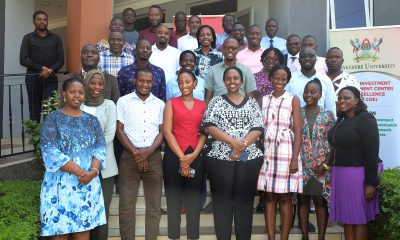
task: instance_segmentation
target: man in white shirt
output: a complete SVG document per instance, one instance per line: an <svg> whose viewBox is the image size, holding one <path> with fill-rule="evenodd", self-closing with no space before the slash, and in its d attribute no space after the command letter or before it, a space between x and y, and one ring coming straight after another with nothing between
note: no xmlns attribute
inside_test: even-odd
<svg viewBox="0 0 400 240"><path fill-rule="evenodd" d="M336 110L335 101L336 97L334 89L332 84L329 78L324 74L317 72L314 67L316 60L316 56L315 51L311 48L307 47L300 50L299 60L301 67L300 71L298 71L292 74L292 77L289 82L286 86L285 89L290 93L298 96L300 100L301 106L303 108L306 104L303 98L304 88L307 83L312 79L317 78L321 81L322 87L322 95L318 102L318 105L322 106L336 114Z"/></svg>
<svg viewBox="0 0 400 240"><path fill-rule="evenodd" d="M281 38L277 37L277 31L279 30L278 21L274 18L269 18L266 22L265 28L266 34L262 39L261 42L261 47L265 49L273 47L278 49L283 53L281 54L286 54L287 50L286 49L286 39Z"/></svg>
<svg viewBox="0 0 400 240"><path fill-rule="evenodd" d="M179 38L177 42L178 48L182 52L186 50L193 50L199 47L198 42L196 37L196 33L198 29L201 25L201 18L196 15L192 15L189 19L188 25L189 27L189 32L185 35Z"/></svg>
<svg viewBox="0 0 400 240"><path fill-rule="evenodd" d="M315 36L311 35L306 35L302 40L301 47L302 49L307 47L312 48L315 52L318 47L317 41ZM316 56L316 62L314 67L316 71L320 73L325 74L327 71L328 70L325 62L325 58L323 57ZM290 69L292 73L300 70L301 68L301 64L298 62L300 61L296 61L291 65Z"/></svg>
<svg viewBox="0 0 400 240"><path fill-rule="evenodd" d="M176 48L171 46L168 44L170 36L170 31L166 25L160 25L156 31L156 43L152 47L152 54L149 59L150 63L163 69L165 74L165 78L168 82L171 78L176 75L176 71L180 69L179 58L181 51Z"/></svg>
<svg viewBox="0 0 400 240"><path fill-rule="evenodd" d="M301 38L296 34L292 34L288 36L286 45L288 53L284 55L284 62L283 64L290 68L293 63L297 61L298 61L300 49L301 49Z"/></svg>
<svg viewBox="0 0 400 240"><path fill-rule="evenodd" d="M355 76L348 73L342 70L342 65L344 61L343 56L343 54L340 48L336 47L332 47L327 51L326 58L326 63L328 70L326 73L329 78L331 79L336 95L337 95L339 91L343 88L347 86L351 86L355 87L360 90L360 84L357 80Z"/></svg>
<svg viewBox="0 0 400 240"><path fill-rule="evenodd" d="M153 73L149 68L142 68L137 70L135 78L135 91L120 98L117 103L117 136L124 148L120 162L119 183L119 218L120 234L122 239L135 239L135 219L137 195L141 180L143 181L144 195L146 203L145 224L145 239L156 240L159 230L159 224L161 216L161 203L163 176L162 167L162 161L160 147L163 141L162 126L165 103L156 97L151 93Z"/></svg>

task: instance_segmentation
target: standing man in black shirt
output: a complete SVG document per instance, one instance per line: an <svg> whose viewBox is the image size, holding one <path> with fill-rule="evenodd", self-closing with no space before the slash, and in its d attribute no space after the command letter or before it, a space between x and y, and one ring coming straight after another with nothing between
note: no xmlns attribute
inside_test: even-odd
<svg viewBox="0 0 400 240"><path fill-rule="evenodd" d="M64 64L64 54L62 42L59 36L51 32L47 29L48 25L48 15L44 11L38 10L33 15L33 22L35 27L34 31L24 36L21 46L20 53L20 64L27 68L25 80L28 95L29 103L30 119L39 122L42 104L42 100L48 98L54 90L57 90L57 78L55 74Z"/></svg>

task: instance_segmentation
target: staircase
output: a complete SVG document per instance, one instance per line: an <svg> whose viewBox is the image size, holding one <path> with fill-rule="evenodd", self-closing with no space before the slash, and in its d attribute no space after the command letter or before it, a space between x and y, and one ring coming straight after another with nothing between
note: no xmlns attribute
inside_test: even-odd
<svg viewBox="0 0 400 240"><path fill-rule="evenodd" d="M143 190L143 186L141 184L139 191L136 209L136 239L140 240L144 240L145 226L145 203ZM120 240L119 227L118 205L119 201L119 196L114 193L110 208L109 231L109 235L108 240ZM200 240L215 240L214 225L212 213L201 213L200 220ZM252 239L257 240L263 240L267 239L267 235L265 227L264 215L259 213L254 213L253 220ZM340 240L344 239L343 227L334 224L329 224L327 228L326 240ZM167 215L162 215L160 225L159 235L158 239L163 240L168 240L167 233L168 233L167 224ZM296 221L291 231L289 239L292 240L301 240L301 232L299 228L298 229L297 216ZM181 239L186 239L186 221L185 214L182 214L181 223ZM310 215L310 222L316 226L316 216L313 211ZM276 239L280 239L279 228L280 217L278 213L277 218L277 232ZM163 193L161 205L163 209L167 210L165 197ZM317 240L317 233L309 233L310 240ZM210 200L210 193L208 189L207 204ZM258 202L258 198L257 196L254 202L254 207ZM234 234L231 239L235 239Z"/></svg>

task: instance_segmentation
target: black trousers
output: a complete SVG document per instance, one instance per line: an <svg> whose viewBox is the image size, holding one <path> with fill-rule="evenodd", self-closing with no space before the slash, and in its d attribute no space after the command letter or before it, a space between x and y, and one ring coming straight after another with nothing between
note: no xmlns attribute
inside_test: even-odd
<svg viewBox="0 0 400 240"><path fill-rule="evenodd" d="M178 172L180 164L179 159L171 149L167 145L166 147L163 162L164 185L167 205L168 229L168 238L173 239L180 239L180 232L181 214L180 209L182 205L182 199L185 199L186 216L187 236L188 239L199 239L200 209L201 211L201 192L204 173L203 160L199 155L191 164L191 168L196 170L195 175L193 178L182 177ZM189 147L185 152L185 154L192 153L194 148Z"/></svg>
<svg viewBox="0 0 400 240"><path fill-rule="evenodd" d="M256 192L257 186L258 175L263 162L262 157L245 162L237 161L226 161L207 157L205 163L206 171L210 179L211 190L213 202L213 208L215 231L218 240L230 240L232 232L232 222L234 218L236 240L247 240L251 238L253 211L254 196Z"/></svg>
<svg viewBox="0 0 400 240"><path fill-rule="evenodd" d="M58 84L57 77L50 77L47 79L43 80L39 78L39 74L35 75L28 75L25 77L25 81L28 97L29 110L30 114L30 119L40 122L42 105L42 101L45 100L52 95L52 92L57 89Z"/></svg>

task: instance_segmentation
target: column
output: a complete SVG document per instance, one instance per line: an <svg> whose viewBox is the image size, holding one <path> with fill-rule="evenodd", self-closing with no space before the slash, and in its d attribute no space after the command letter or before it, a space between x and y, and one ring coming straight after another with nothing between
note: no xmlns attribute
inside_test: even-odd
<svg viewBox="0 0 400 240"><path fill-rule="evenodd" d="M67 1L67 68L67 72L75 72L81 70L80 55L80 50L85 44L94 43L103 38L108 36L109 31L108 26L113 14L112 12L113 6L113 1L107 0L86 0L82 1Z"/></svg>

